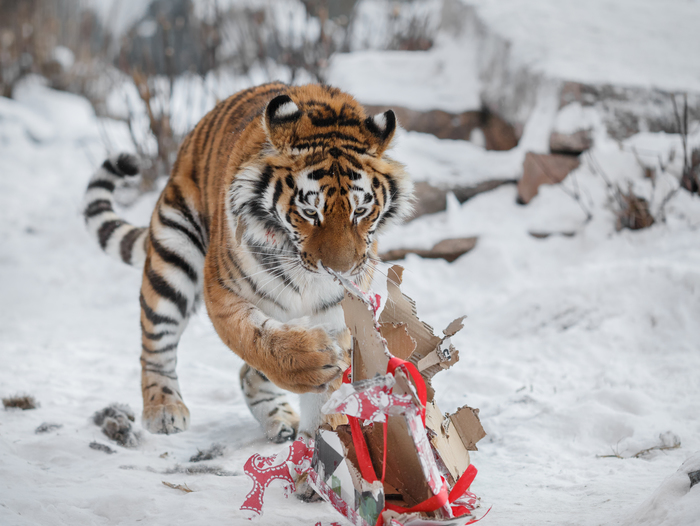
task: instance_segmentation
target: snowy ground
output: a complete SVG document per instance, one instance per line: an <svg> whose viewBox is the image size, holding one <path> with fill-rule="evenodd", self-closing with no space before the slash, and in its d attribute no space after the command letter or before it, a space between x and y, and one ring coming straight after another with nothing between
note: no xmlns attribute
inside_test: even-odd
<svg viewBox="0 0 700 526"><path fill-rule="evenodd" d="M696 22L700 16L700 2L693 0L591 0L584 2L553 0L462 0L463 4L475 5L477 14L490 29L511 42L511 51L516 62L542 72L548 77L579 81L586 83L605 83L659 88L674 91L700 91L700 57L696 52L700 44L700 37Z"/></svg>
<svg viewBox="0 0 700 526"><path fill-rule="evenodd" d="M575 181L593 218L588 224L579 205L559 187L545 187L527 208L515 204L515 187L506 186L395 230L383 241L386 249L407 242L428 246L448 236L479 235L478 248L453 263L408 258L404 290L417 300L420 316L438 328L464 313L468 323L454 340L462 355L458 365L436 378L437 400L445 412L467 403L481 409L481 420L488 434L471 458L480 471L472 490L494 507L482 525L697 524L700 516L700 485L689 491L686 472L700 469L700 244L700 200L681 191L668 206L668 221L639 232L615 232L603 181L586 162L566 183L572 192ZM140 413L138 302L140 273L106 258L85 231L79 208L85 185L104 153L98 126L85 100L37 88L18 97L19 101L0 100L0 396L29 392L41 403L40 409L0 411L0 525L169 524L249 524L238 510L250 487L241 465L253 452L276 453L280 446L268 445L242 400L237 377L240 361L220 342L203 311L191 321L179 348L179 371L183 393L193 416L190 431L169 437L146 434L138 449L125 449L111 443L90 420L93 413L113 402L126 403ZM474 170L487 172L486 162L511 166L519 152L473 154L473 146L424 136L407 133L397 149L413 171L429 174L441 170L434 152L445 152L451 163L475 164ZM632 181L639 192L651 197L652 186L644 180L630 147L667 156L679 138L645 133L620 146L601 141L592 154L613 182ZM329 506L282 499L282 489L273 488L260 524L327 524L339 518ZM230 476L164 472L191 465L188 458L215 442L225 445L225 456L203 463L220 468ZM127 212L132 221L145 222L156 196L147 196ZM679 448L628 459L640 450L680 440ZM529 232L575 232L574 237L533 238ZM118 453L111 455L87 447L92 440L111 445ZM44 422L63 425L55 431L35 435L35 429ZM186 495L160 482L185 483L194 491ZM534 124L523 140L535 144L540 128ZM662 180L654 193L655 206L665 188ZM540 116L554 118L545 103ZM614 452L625 458L600 458Z"/></svg>

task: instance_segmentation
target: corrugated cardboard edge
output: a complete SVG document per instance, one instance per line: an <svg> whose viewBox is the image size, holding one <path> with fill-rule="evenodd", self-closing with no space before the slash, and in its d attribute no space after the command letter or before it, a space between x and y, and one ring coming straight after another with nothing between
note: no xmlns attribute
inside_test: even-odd
<svg viewBox="0 0 700 526"><path fill-rule="evenodd" d="M452 478L451 482L453 485L465 471L470 463L470 457L467 449L458 433L452 424L450 419L446 419L434 402L428 402L426 409L426 426L429 430L429 438L446 470L448 471Z"/></svg>
<svg viewBox="0 0 700 526"><path fill-rule="evenodd" d="M486 434L481 424L478 414L479 410L467 406L463 406L450 416L449 419L454 426L463 443L467 450L474 451L478 450L476 445L479 440L486 436Z"/></svg>

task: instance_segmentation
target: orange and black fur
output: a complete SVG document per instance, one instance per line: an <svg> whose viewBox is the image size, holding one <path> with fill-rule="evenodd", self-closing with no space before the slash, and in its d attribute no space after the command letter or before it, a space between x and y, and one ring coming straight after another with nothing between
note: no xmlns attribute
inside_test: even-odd
<svg viewBox="0 0 700 526"><path fill-rule="evenodd" d="M311 85L296 87L273 83L242 91L216 105L184 139L169 181L161 194L148 228L133 227L114 213L112 195L116 185L138 173L136 159L125 154L106 160L88 185L84 212L87 225L105 251L127 263L144 269L141 291L143 426L153 433L172 433L186 430L191 419L181 395L176 372L176 348L189 316L202 297L220 339L246 362L241 371L241 384L249 406L271 440L280 441L293 438L299 430L311 434L322 421L320 409L348 364L349 337L339 303L344 291L325 269L332 269L368 288L377 255L376 235L385 225L405 217L411 210L412 185L402 166L385 155L397 126L392 110L370 118L352 97L329 86ZM283 389L302 394L302 422L288 405Z"/></svg>

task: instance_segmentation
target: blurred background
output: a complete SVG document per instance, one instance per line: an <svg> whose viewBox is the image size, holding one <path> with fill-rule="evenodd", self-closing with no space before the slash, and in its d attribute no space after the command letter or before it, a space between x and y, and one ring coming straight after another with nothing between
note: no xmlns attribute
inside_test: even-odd
<svg viewBox="0 0 700 526"><path fill-rule="evenodd" d="M153 189L157 177L167 176L182 138L215 103L242 88L277 79L288 83L327 82L352 92L372 112L393 106L404 129L431 134L441 139L465 139L487 150L509 150L516 147L544 89L558 93L560 114L551 130L550 145L533 144L520 150L574 156L530 159L524 168L546 182L559 182L577 163L576 157L593 146L594 119L601 117L608 136L620 142L641 131L688 134L688 123L700 118L698 63L691 50L699 43L690 22L698 12L695 1L676 1L666 10L662 3L597 0L585 7L543 0L524 6L515 1L399 0L1 0L0 5L0 95L12 98L19 85L37 83L86 97L99 120L101 136L107 151L132 150L145 162L142 190ZM520 167L503 169L489 177L469 177L431 184L420 175L418 215L444 209L449 191L462 202L480 192L520 179ZM696 193L700 154L686 146L681 186ZM665 168L649 155L639 161L651 173ZM624 199L634 197L621 188L613 197L620 207L629 208ZM519 191L520 200L528 201L533 188ZM625 220L629 224L650 222L653 211L648 218ZM675 28L673 38L665 32L665 25Z"/></svg>
<svg viewBox="0 0 700 526"><path fill-rule="evenodd" d="M41 77L47 86L87 97L98 116L125 122L132 139L132 147L147 161L146 186L157 176L167 174L182 136L219 100L245 87L273 80L298 83L327 81L328 60L335 54L367 49L422 51L430 49L437 34L438 13L435 2L389 2L360 5L354 0L265 1L195 0L1 0L0 5L0 95L11 98L18 84L32 77Z"/></svg>

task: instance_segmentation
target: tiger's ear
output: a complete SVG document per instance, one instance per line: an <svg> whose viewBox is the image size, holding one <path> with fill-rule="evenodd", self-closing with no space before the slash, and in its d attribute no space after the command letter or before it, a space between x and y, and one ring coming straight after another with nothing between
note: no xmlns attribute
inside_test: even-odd
<svg viewBox="0 0 700 526"><path fill-rule="evenodd" d="M386 112L378 114L372 117L368 117L365 121L365 126L369 133L378 140L377 155L380 155L390 144L396 130L397 123L395 113L391 110L387 110Z"/></svg>
<svg viewBox="0 0 700 526"><path fill-rule="evenodd" d="M279 95L271 100L268 104L264 112L263 125L268 138L275 148L282 151L288 144L293 126L301 117L302 113L299 108L288 95Z"/></svg>

